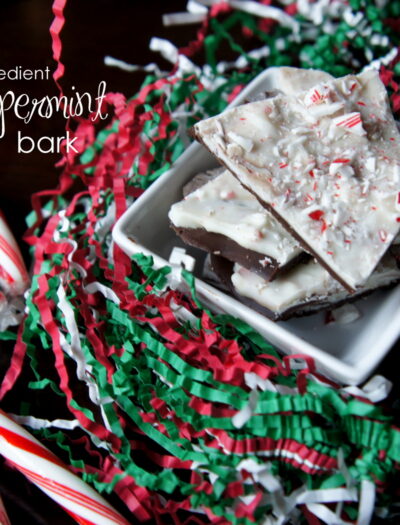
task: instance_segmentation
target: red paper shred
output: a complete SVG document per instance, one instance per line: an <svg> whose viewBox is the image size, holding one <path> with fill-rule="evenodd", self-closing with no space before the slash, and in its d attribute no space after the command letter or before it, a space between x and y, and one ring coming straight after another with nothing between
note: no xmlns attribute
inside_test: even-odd
<svg viewBox="0 0 400 525"><path fill-rule="evenodd" d="M208 446L215 448L219 448L221 443L228 452L236 454L250 454L259 451L270 451L273 458L293 465L305 472L309 474L326 474L327 471L337 468L337 463L336 459L311 449L306 446L291 439L283 439L275 440L271 438L251 438L239 440L235 440L229 436L226 431L218 429L212 429L211 434L217 438L208 442ZM287 453L292 453L300 457L302 462L295 458L287 457ZM307 459L312 462L315 467L311 467L303 462Z"/></svg>
<svg viewBox="0 0 400 525"><path fill-rule="evenodd" d="M203 22L201 27L198 31L196 40L192 41L187 46L179 48L179 53L186 56L190 57L194 55L203 49L205 39L207 35L209 28L209 22L211 18L215 18L221 15L228 14L232 9L227 2L222 1L212 5L207 17Z"/></svg>
<svg viewBox="0 0 400 525"><path fill-rule="evenodd" d="M60 38L60 34L65 22L64 9L68 0L54 0L52 8L55 17L50 27L50 32L52 39L52 43L53 57L57 64L57 67L53 75L54 80L59 89L62 95L62 89L59 81L64 74L65 68L61 61L62 43Z"/></svg>
<svg viewBox="0 0 400 525"><path fill-rule="evenodd" d="M19 376L22 370L23 363L26 352L26 345L22 339L22 335L24 331L24 320L19 327L18 331L17 340L14 349L9 367L3 378L0 389L0 402L8 392L14 387L15 383Z"/></svg>
<svg viewBox="0 0 400 525"><path fill-rule="evenodd" d="M240 93L244 88L246 86L242 84L239 84L235 86L232 91L228 96L228 102L231 103Z"/></svg>
<svg viewBox="0 0 400 525"><path fill-rule="evenodd" d="M319 519L313 514L309 511L305 505L303 505L302 504L301 509L303 513L306 518L309 525L322 525Z"/></svg>
<svg viewBox="0 0 400 525"><path fill-rule="evenodd" d="M101 122L94 122L90 119L75 119L75 129L67 128L79 151L92 151L86 165L73 150L64 153L58 165L62 169L58 189L38 193L31 198L36 221L26 234L26 240L35 250L34 272L39 286L30 298L40 314L40 328L50 339L60 389L66 397L67 408L86 434L106 443L111 449L97 448L89 437L69 439L74 449L83 449L89 463L75 468L76 472L96 477L99 482L110 484L116 481L114 491L137 520L180 525L209 522L215 525L229 525L231 521L217 514L217 509L201 503L205 518L193 513L195 497L214 496L215 485L192 461L179 459L152 442L142 428L113 399L114 419L109 427L96 412L93 420L76 406L75 378L68 365L61 341L66 330L57 307L53 281L63 285L78 322L84 327L84 338L93 358L102 370L105 388L113 386L118 371L117 358L124 358L124 344L109 344L105 320L108 315L107 302L101 292L87 293L86 286L97 281L117 295L120 311L147 328L172 353L189 366L211 373L214 381L249 392L245 374L252 373L263 379L288 381L302 395L306 394L309 382L316 379L320 384L336 390L339 386L316 372L313 360L303 355L286 356L282 359L264 352L248 361L238 340L223 336L216 322L189 298L174 289L158 294L152 283L117 245L110 246L97 236L98 221L109 211L109 201L115 206L115 220L122 215L131 201L143 192L136 181L146 180L157 160L157 146L174 137L173 120L164 95L153 95L180 82L177 65L171 75L148 83L134 98L128 101L119 93L106 93L101 111L112 116L100 146L97 140ZM182 411L162 398L155 384L149 384L144 406L135 405L140 420L182 447L185 442L195 443L200 450L204 447L217 455L256 455L261 452L276 465L286 464L300 473L300 480L312 475L315 480L338 470L337 458L319 451L311 445L287 438L275 439L228 431L218 428L198 428L195 417L231 418L238 412L230 404L214 403L185 391L190 410L194 413L193 424L181 418ZM193 485L175 499L175 494L159 494L143 485L123 468L118 458L130 447L130 453L140 455L161 472L172 471ZM237 477L226 482L220 497L238 499L233 508L234 520L256 522L256 512L263 503L260 486L254 483L255 496L248 506L238 498L245 493L252 478L251 473L235 472ZM226 1L212 5L193 42L178 51L190 57L203 49L205 40L212 31L211 18L225 19L233 9ZM54 20L51 26L53 57L57 65L54 79L62 94L59 82L63 75L61 32L65 21L64 14L66 0L55 0L53 4ZM0 400L12 389L21 371L26 352L25 327L22 323L11 363L0 388ZM380 69L381 78L390 91L394 111L400 110L399 86L393 70L394 62ZM199 317L196 327L184 331L176 316L175 305L182 306ZM60 201L72 188L77 178L86 186L85 190L75 194L62 211ZM259 29L272 34L279 25L273 19L258 20ZM146 136L143 132L157 114L157 136ZM72 222L71 229L55 241L64 217ZM183 80L198 86L184 103L204 89L201 83L192 76ZM310 525L317 525L321 522L303 505L301 509ZM130 278L137 286L146 284L146 294L140 300L130 283ZM232 101L246 85L241 83L232 88L227 101ZM310 212L310 218L322 222L321 231L326 227L322 211ZM144 342L135 347L135 359L149 350ZM284 7L287 14L295 16L298 5L294 2ZM43 206L52 204L51 218L44 220ZM82 212L82 202L87 202L82 223L75 221L75 216ZM377 488L382 491L386 485L375 475ZM384 450L379 450L380 461L388 460ZM247 28L242 28L248 37L256 38ZM365 402L366 398L351 396L356 402ZM124 442L120 435L130 436L128 442ZM262 4L271 6L271 0L263 0ZM171 153L167 152L165 161L170 162ZM182 518L182 511L191 515L186 519ZM136 177L132 183L132 166ZM365 459L360 451L360 463ZM121 435L115 430L119 424Z"/></svg>

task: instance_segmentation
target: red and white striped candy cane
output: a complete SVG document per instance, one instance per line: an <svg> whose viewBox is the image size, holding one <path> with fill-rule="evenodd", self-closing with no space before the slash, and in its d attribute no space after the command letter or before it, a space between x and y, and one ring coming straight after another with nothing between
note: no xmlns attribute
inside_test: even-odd
<svg viewBox="0 0 400 525"><path fill-rule="evenodd" d="M27 287L29 281L27 271L18 246L8 226L3 215L0 210L0 285L6 294L13 295L18 295L23 293Z"/></svg>
<svg viewBox="0 0 400 525"><path fill-rule="evenodd" d="M30 480L61 506L81 525L130 525L127 521L116 511L92 488L71 472L67 468L54 454L47 449L37 440L0 410L0 453Z"/></svg>

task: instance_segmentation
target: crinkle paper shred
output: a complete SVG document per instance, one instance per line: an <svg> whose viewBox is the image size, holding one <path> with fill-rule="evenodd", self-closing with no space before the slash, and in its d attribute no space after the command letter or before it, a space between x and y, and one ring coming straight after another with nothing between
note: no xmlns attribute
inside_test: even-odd
<svg viewBox="0 0 400 525"><path fill-rule="evenodd" d="M282 357L250 327L227 315L213 315L196 300L192 274L183 272L187 293L176 290L170 267L154 270L149 256L128 257L111 241L111 229L126 208L172 165L188 144L186 129L200 119L220 112L265 67L288 65L321 69L338 76L372 67L378 69L388 90L395 117L400 111L400 2L383 0L213 1L191 0L187 12L165 16L165 24L193 23L193 39L179 50L173 43L153 37L150 45L172 64L169 71L161 71L156 64L131 66L108 57L109 65L147 71L141 90L127 101L121 94L107 93L103 110L113 116L111 121L80 120L69 124L76 148L84 154L65 153L60 164L59 187L33 196L26 237L33 257L33 279L27 295L25 316L17 332L3 331L0 337L16 341L0 391L2 399L11 396L22 373L29 379L17 388L21 401L17 419L70 465L71 469L111 500L131 523L218 524L369 524L375 519L397 524L400 439L392 400L371 393L369 389L346 389L317 374L311 360ZM57 83L63 74L61 50L64 2L54 1L55 18L51 28Z"/></svg>

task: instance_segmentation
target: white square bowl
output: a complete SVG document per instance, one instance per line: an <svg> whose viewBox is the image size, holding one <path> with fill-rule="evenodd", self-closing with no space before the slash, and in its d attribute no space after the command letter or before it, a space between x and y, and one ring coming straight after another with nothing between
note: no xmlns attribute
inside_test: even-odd
<svg viewBox="0 0 400 525"><path fill-rule="evenodd" d="M362 316L355 321L345 325L324 323L324 313L278 322L273 322L231 297L199 279L196 279L196 288L199 299L215 311L228 313L243 320L254 328L273 345L286 354L305 354L313 358L319 370L335 380L348 384L359 384L369 376L400 336L400 285L389 291L379 291L364 299L359 300L355 303ZM200 144L194 143L180 156L171 169L164 174L127 210L114 227L113 236L116 243L128 254L143 253L154 257L154 266L158 268L167 265L172 248L184 245L169 226L168 213L171 205L182 199L182 188L195 174L215 166L215 160ZM268 89L269 73L268 69L250 83L231 106L240 104L248 98ZM195 274L199 275L204 257L199 250L187 247L187 251L197 259Z"/></svg>

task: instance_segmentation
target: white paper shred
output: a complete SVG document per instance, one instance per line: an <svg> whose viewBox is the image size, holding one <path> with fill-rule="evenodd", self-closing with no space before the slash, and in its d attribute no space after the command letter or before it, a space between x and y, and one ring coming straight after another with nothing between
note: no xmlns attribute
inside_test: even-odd
<svg viewBox="0 0 400 525"><path fill-rule="evenodd" d="M177 62L179 57L178 48L171 42L165 39L154 37L150 41L150 48L152 51L159 52L163 58L173 64Z"/></svg>
<svg viewBox="0 0 400 525"><path fill-rule="evenodd" d="M57 306L63 314L65 320L66 328L70 337L69 342L61 331L59 333L61 347L75 362L77 366L77 377L87 385L89 396L93 403L99 406L101 411L104 423L107 429L111 430L111 426L101 405L110 401L107 399L101 399L98 387L91 376L92 367L87 362L81 347L79 329L76 323L74 312L67 298L63 283L60 284L57 290L58 302ZM101 292L107 298L114 301L118 299L114 292L100 283L93 282L88 285L85 282L87 274L83 267L73 260L74 253L77 249L77 244L74 240L62 237L60 233L70 231L71 227L70 221L64 210L59 213L60 228L54 232L53 236L54 242L68 242L73 247L67 257L70 263L71 267L76 269L81 275L83 282L83 288L89 287L88 293L93 293L89 290Z"/></svg>
<svg viewBox="0 0 400 525"><path fill-rule="evenodd" d="M249 421L253 414L257 404L259 395L257 391L253 390L249 396L249 400L246 406L236 413L232 418L232 422L235 428L241 428L245 425L247 421Z"/></svg>
<svg viewBox="0 0 400 525"><path fill-rule="evenodd" d="M309 490L297 497L296 501L298 504L319 503L329 503L335 501L357 501L358 499L357 490L354 488L334 488L330 489Z"/></svg>
<svg viewBox="0 0 400 525"><path fill-rule="evenodd" d="M131 64L119 59L113 57L108 55L104 56L104 63L106 66L113 67L120 69L127 72L131 72L142 71L150 73L154 72L158 75L162 75L162 72L157 64L153 63L150 63L146 65L141 65Z"/></svg>
<svg viewBox="0 0 400 525"><path fill-rule="evenodd" d="M184 267L188 271L193 271L195 266L195 258L187 254L185 249L180 247L173 247L169 259L169 263L175 266Z"/></svg>
<svg viewBox="0 0 400 525"><path fill-rule="evenodd" d="M275 20L284 27L290 28L294 33L298 33L300 27L298 22L292 17L279 8L271 6L264 5L252 0L225 0L233 8L253 15L262 18L267 18ZM202 22L207 15L206 11L201 11L198 7L211 6L217 3L215 0L200 0L196 2L189 3L187 7L188 12L181 12L168 14L163 16L163 22L165 26L195 23Z"/></svg>
<svg viewBox="0 0 400 525"><path fill-rule="evenodd" d="M19 424L26 426L36 430L47 428L54 428L68 430L72 430L80 427L80 423L77 419L69 420L61 419L49 420L33 417L35 416L27 416L12 414L8 414L10 418Z"/></svg>
<svg viewBox="0 0 400 525"><path fill-rule="evenodd" d="M375 504L376 493L376 489L375 485L372 481L368 480L362 480L361 485L361 492L359 504L359 509L358 514L357 525L369 525L371 522Z"/></svg>
<svg viewBox="0 0 400 525"><path fill-rule="evenodd" d="M347 324L351 323L355 321L361 317L361 313L359 309L355 305L351 304L345 304L335 309L331 312L334 320L338 324Z"/></svg>
<svg viewBox="0 0 400 525"><path fill-rule="evenodd" d="M361 388L354 386L349 386L342 389L342 391L349 394L366 398L373 403L377 403L385 399L389 394L391 390L393 385L391 381L380 375L375 375Z"/></svg>
<svg viewBox="0 0 400 525"><path fill-rule="evenodd" d="M259 17L272 19L280 23L283 27L287 27L296 33L299 31L299 23L292 17L279 8L260 4L257 2L249 0L228 0L229 5L234 8L254 15Z"/></svg>
<svg viewBox="0 0 400 525"><path fill-rule="evenodd" d="M106 299L113 301L116 305L120 305L120 301L118 297L114 291L110 288L97 281L95 281L91 283L84 286L85 291L90 294L92 294L98 292L102 294Z"/></svg>
<svg viewBox="0 0 400 525"><path fill-rule="evenodd" d="M310 503L306 505L308 510L318 518L328 525L349 525L354 522L343 521L336 512L334 512L324 505L319 503Z"/></svg>
<svg viewBox="0 0 400 525"><path fill-rule="evenodd" d="M67 299L64 287L60 285L57 290L58 302L57 306L63 314L65 320L66 328L70 337L70 343L68 342L63 333L59 332L60 341L63 351L75 361L77 366L77 377L81 380L85 382L88 388L90 399L98 406L100 402L98 388L91 378L92 367L88 365L80 344L80 335L78 327L75 320L75 314Z"/></svg>
<svg viewBox="0 0 400 525"><path fill-rule="evenodd" d="M208 11L207 7L203 5L197 0L189 0L186 7L188 12L195 14L201 14L205 15L209 12Z"/></svg>
<svg viewBox="0 0 400 525"><path fill-rule="evenodd" d="M360 499L356 487L351 486L327 489L309 490L305 484L289 494L285 494L282 485L280 478L272 474L268 464L258 462L253 459L243 459L237 466L238 471L244 470L252 474L253 479L267 490L265 497L265 503L272 505L273 511L273 516L268 516L268 519L263 523L283 524L295 516L297 511L296 506L301 505L306 505L309 509L313 513L328 525L350 525L352 522L343 521L340 517L341 509L344 502L352 501L356 502L360 500L360 516L361 514L361 509L365 516L369 516L369 506L361 499L372 493L369 492L370 488L361 489L361 497ZM338 502L335 513L324 504L329 504L333 502ZM363 522L356 525L368 525ZM299 522L294 519L293 523Z"/></svg>
<svg viewBox="0 0 400 525"><path fill-rule="evenodd" d="M206 14L199 13L181 12L176 12L178 13L164 14L162 18L163 25L167 27L170 26L180 25L195 24L200 23L206 18Z"/></svg>
<svg viewBox="0 0 400 525"><path fill-rule="evenodd" d="M208 11L207 7L198 1L196 0L189 0L186 7L187 11L185 12L172 13L163 15L162 21L165 26L176 25L189 24L200 23L207 17Z"/></svg>
<svg viewBox="0 0 400 525"><path fill-rule="evenodd" d="M367 71L372 69L379 70L381 66L382 65L387 66L391 61L395 59L398 53L398 49L397 48L393 48L385 55L384 56L374 60L369 64L362 69L362 72Z"/></svg>

